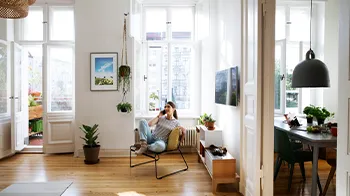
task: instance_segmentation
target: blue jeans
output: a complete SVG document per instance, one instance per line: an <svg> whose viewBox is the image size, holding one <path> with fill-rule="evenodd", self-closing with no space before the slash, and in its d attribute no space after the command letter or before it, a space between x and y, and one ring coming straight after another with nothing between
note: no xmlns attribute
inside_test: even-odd
<svg viewBox="0 0 350 196"><path fill-rule="evenodd" d="M163 140L154 138L152 134L149 125L148 127L148 123L146 120L142 119L139 124L139 130L140 140L144 140L147 141L148 147L148 149L154 152L163 152L166 148L166 144Z"/></svg>

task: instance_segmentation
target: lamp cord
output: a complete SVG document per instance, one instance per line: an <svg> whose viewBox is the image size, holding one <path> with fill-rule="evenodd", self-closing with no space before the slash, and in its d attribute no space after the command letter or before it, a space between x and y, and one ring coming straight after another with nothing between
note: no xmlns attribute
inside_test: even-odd
<svg viewBox="0 0 350 196"><path fill-rule="evenodd" d="M313 3L312 2L314 1L311 0L311 4L310 17L310 51L312 47L311 46L311 45L312 41L311 43L312 37L312 17L313 7Z"/></svg>

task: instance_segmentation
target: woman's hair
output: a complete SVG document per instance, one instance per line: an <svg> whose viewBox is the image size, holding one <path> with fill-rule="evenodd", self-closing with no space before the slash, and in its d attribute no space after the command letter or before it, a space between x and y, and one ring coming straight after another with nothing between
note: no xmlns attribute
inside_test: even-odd
<svg viewBox="0 0 350 196"><path fill-rule="evenodd" d="M168 101L167 104L169 104L174 110L173 115L175 119L178 119L177 113L176 106L172 101Z"/></svg>

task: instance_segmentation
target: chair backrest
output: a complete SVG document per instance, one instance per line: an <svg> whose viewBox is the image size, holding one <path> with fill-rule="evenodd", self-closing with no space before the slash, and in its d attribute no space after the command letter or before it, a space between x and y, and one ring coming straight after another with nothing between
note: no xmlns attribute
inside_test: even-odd
<svg viewBox="0 0 350 196"><path fill-rule="evenodd" d="M179 127L177 127L171 131L169 135L168 140L167 149L165 150L169 151L178 149L179 146L181 141L181 138L185 136L180 134L183 132L181 132L181 128Z"/></svg>
<svg viewBox="0 0 350 196"><path fill-rule="evenodd" d="M274 148L275 152L279 153L280 157L284 160L288 161L288 162L296 160L295 159L295 158L293 150L292 145L289 139L288 134L281 130L279 130L275 128L274 131L275 136L274 137Z"/></svg>

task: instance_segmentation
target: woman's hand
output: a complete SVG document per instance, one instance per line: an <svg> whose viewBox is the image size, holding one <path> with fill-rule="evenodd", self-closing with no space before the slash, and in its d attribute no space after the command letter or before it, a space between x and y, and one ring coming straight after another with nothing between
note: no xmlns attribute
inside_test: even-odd
<svg viewBox="0 0 350 196"><path fill-rule="evenodd" d="M158 123L160 117L161 117L165 114L161 113L164 111L160 111L160 113L154 118L148 122L148 124L150 127Z"/></svg>

